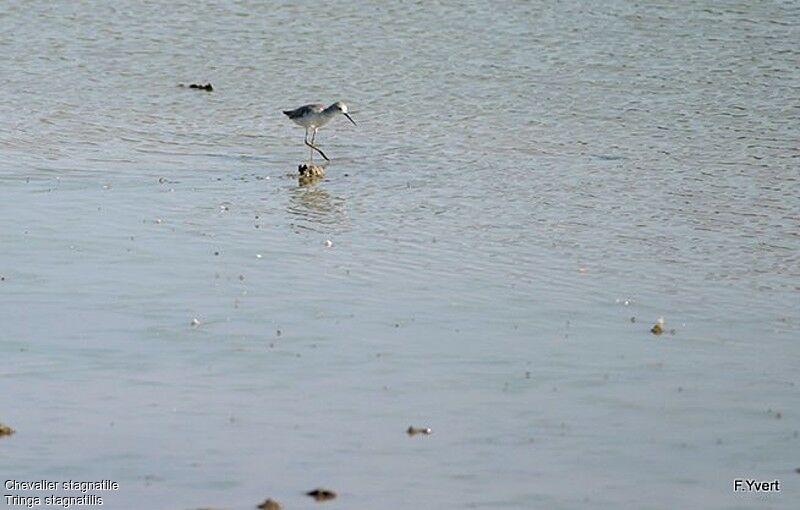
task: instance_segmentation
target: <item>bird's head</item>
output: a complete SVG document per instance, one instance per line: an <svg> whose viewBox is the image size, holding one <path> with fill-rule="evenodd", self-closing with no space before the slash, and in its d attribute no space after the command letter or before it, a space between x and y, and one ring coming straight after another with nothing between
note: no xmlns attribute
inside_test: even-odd
<svg viewBox="0 0 800 510"><path fill-rule="evenodd" d="M357 125L354 120L350 117L349 112L347 105L343 102L342 101L338 101L333 105L336 109L337 110L347 117L354 125Z"/></svg>

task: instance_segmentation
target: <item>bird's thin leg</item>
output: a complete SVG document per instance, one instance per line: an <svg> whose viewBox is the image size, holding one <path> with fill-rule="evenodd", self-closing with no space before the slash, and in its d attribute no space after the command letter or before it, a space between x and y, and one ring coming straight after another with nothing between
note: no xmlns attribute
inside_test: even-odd
<svg viewBox="0 0 800 510"><path fill-rule="evenodd" d="M308 142L306 142L306 146L307 145L312 149L317 151L326 161L330 161L330 160L324 153L324 152L317 147Z"/></svg>
<svg viewBox="0 0 800 510"><path fill-rule="evenodd" d="M310 143L309 143L306 138L306 145L307 145L313 150L315 150L321 154L322 156L326 161L330 161L330 160L324 153L324 152L314 145L315 136L317 131L316 127L312 134L312 139Z"/></svg>
<svg viewBox="0 0 800 510"><path fill-rule="evenodd" d="M317 132L317 128L314 128L312 132L311 142L311 146L314 146L315 138ZM312 157L311 159L313 163L313 149L310 149L311 155L312 153Z"/></svg>
<svg viewBox="0 0 800 510"><path fill-rule="evenodd" d="M304 143L307 145L309 145L308 138L308 128L306 128L305 132ZM310 162L313 163L313 149L310 149Z"/></svg>

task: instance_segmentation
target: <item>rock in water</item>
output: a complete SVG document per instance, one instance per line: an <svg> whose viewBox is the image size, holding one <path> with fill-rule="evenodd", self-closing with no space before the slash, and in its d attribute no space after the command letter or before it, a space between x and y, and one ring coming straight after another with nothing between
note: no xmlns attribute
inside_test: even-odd
<svg viewBox="0 0 800 510"><path fill-rule="evenodd" d="M271 499L267 499L256 507L262 510L281 510L282 508L280 504L276 501Z"/></svg>
<svg viewBox="0 0 800 510"><path fill-rule="evenodd" d="M315 178L323 177L325 175L325 171L324 167L312 164L313 163L303 163L299 165L298 169L300 177Z"/></svg>

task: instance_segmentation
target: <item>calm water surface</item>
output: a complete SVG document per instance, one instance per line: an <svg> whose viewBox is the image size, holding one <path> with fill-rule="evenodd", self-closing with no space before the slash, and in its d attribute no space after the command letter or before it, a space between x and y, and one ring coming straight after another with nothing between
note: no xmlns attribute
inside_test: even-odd
<svg viewBox="0 0 800 510"><path fill-rule="evenodd" d="M3 2L0 6L0 214L0 420L18 431L0 442L2 479L115 480L122 486L103 506L122 509L251 508L269 495L290 508L317 507L302 493L321 484L340 493L326 508L548 508L794 508L800 489L800 204L800 8L795 2L507 2L356 4L349 2L177 2ZM303 188L289 175L307 155L301 131L279 112L308 102L347 101L359 127L339 119L321 131L317 142L333 160L326 180ZM739 477L782 480L780 495L733 494L732 480ZM212 81L214 93L177 88L178 83ZM432 427L433 436L410 438L403 432L408 425ZM656 338L648 330L661 315L668 333Z"/></svg>

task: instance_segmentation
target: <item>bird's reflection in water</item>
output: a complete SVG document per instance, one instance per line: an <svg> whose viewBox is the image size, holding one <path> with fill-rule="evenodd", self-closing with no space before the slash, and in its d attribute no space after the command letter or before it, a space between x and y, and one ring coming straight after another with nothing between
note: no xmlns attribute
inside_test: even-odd
<svg viewBox="0 0 800 510"><path fill-rule="evenodd" d="M299 186L290 189L287 210L289 215L299 220L292 225L297 229L308 229L329 232L331 226L338 230L343 230L347 228L347 218L345 210L345 200L340 197L331 196L322 186L322 181L318 179L308 182L301 182Z"/></svg>

